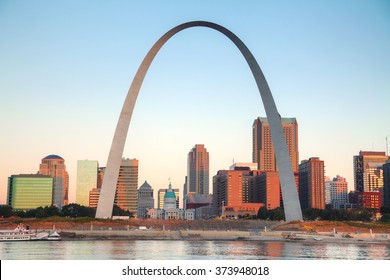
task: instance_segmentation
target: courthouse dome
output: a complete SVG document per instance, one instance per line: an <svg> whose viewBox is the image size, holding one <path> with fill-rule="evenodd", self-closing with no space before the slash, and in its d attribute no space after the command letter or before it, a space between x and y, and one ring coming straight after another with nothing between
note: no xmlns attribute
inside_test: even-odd
<svg viewBox="0 0 390 280"><path fill-rule="evenodd" d="M54 155L49 155L44 158L45 159L62 159L63 161L63 158L57 155L52 154Z"/></svg>
<svg viewBox="0 0 390 280"><path fill-rule="evenodd" d="M169 187L167 191L164 196L164 199L169 198L177 199L176 198L176 196L172 188L172 186L170 182Z"/></svg>

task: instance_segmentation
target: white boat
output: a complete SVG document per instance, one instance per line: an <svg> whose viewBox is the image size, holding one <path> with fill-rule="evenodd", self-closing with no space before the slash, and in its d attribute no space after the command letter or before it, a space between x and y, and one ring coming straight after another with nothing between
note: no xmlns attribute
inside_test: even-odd
<svg viewBox="0 0 390 280"><path fill-rule="evenodd" d="M46 232L35 233L28 228L27 229L21 224L20 224L13 230L0 230L0 242L9 241L32 241L57 240L61 240L60 235L56 232L50 234Z"/></svg>
<svg viewBox="0 0 390 280"><path fill-rule="evenodd" d="M34 238L36 238L36 234L25 228L23 225L19 224L14 230L0 230L0 241L26 241L31 240Z"/></svg>
<svg viewBox="0 0 390 280"><path fill-rule="evenodd" d="M47 241L48 240L53 241L57 241L61 240L61 238L59 234L58 234L56 231L52 233L48 235Z"/></svg>

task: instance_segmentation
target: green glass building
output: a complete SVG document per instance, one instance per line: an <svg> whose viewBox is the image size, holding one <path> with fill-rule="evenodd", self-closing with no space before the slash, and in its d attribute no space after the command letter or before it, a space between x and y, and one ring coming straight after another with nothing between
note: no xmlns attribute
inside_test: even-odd
<svg viewBox="0 0 390 280"><path fill-rule="evenodd" d="M76 203L85 206L89 206L89 194L92 189L97 188L98 168L98 161L94 160L77 160L77 174L76 197Z"/></svg>
<svg viewBox="0 0 390 280"><path fill-rule="evenodd" d="M50 176L37 174L22 174L20 175L13 175L8 178L8 187L7 204L14 209L19 210L27 210L34 209L38 207L43 207L52 205L53 187L53 180Z"/></svg>

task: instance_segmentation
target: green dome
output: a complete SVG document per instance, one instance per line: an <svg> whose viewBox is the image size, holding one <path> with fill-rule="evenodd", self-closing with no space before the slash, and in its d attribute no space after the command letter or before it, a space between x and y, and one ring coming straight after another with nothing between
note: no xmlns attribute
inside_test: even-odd
<svg viewBox="0 0 390 280"><path fill-rule="evenodd" d="M176 199L176 196L172 188L172 186L170 182L169 185L168 189L165 194L164 197L164 199L168 198L172 198Z"/></svg>
<svg viewBox="0 0 390 280"><path fill-rule="evenodd" d="M172 191L168 190L165 194L164 196L164 200L166 198L172 198L176 199L176 197L175 193L171 190Z"/></svg>

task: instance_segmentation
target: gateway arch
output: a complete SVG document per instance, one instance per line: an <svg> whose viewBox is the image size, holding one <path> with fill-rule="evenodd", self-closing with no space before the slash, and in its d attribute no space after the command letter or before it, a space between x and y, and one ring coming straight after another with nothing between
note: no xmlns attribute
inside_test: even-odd
<svg viewBox="0 0 390 280"><path fill-rule="evenodd" d="M96 214L96 218L111 218L112 214L118 176L125 143L131 118L139 92L145 76L153 60L160 49L172 36L185 29L193 27L207 27L219 31L231 40L240 50L252 72L259 90L265 109L270 128L272 140L273 141L281 185L286 221L298 220L302 220L302 214L294 177L290 158L286 142L282 129L280 117L270 90L265 78L256 60L250 51L246 46L234 33L220 25L211 22L203 21L192 21L176 26L164 34L153 46L149 51L142 62L133 80L124 103L116 128L107 163Z"/></svg>

